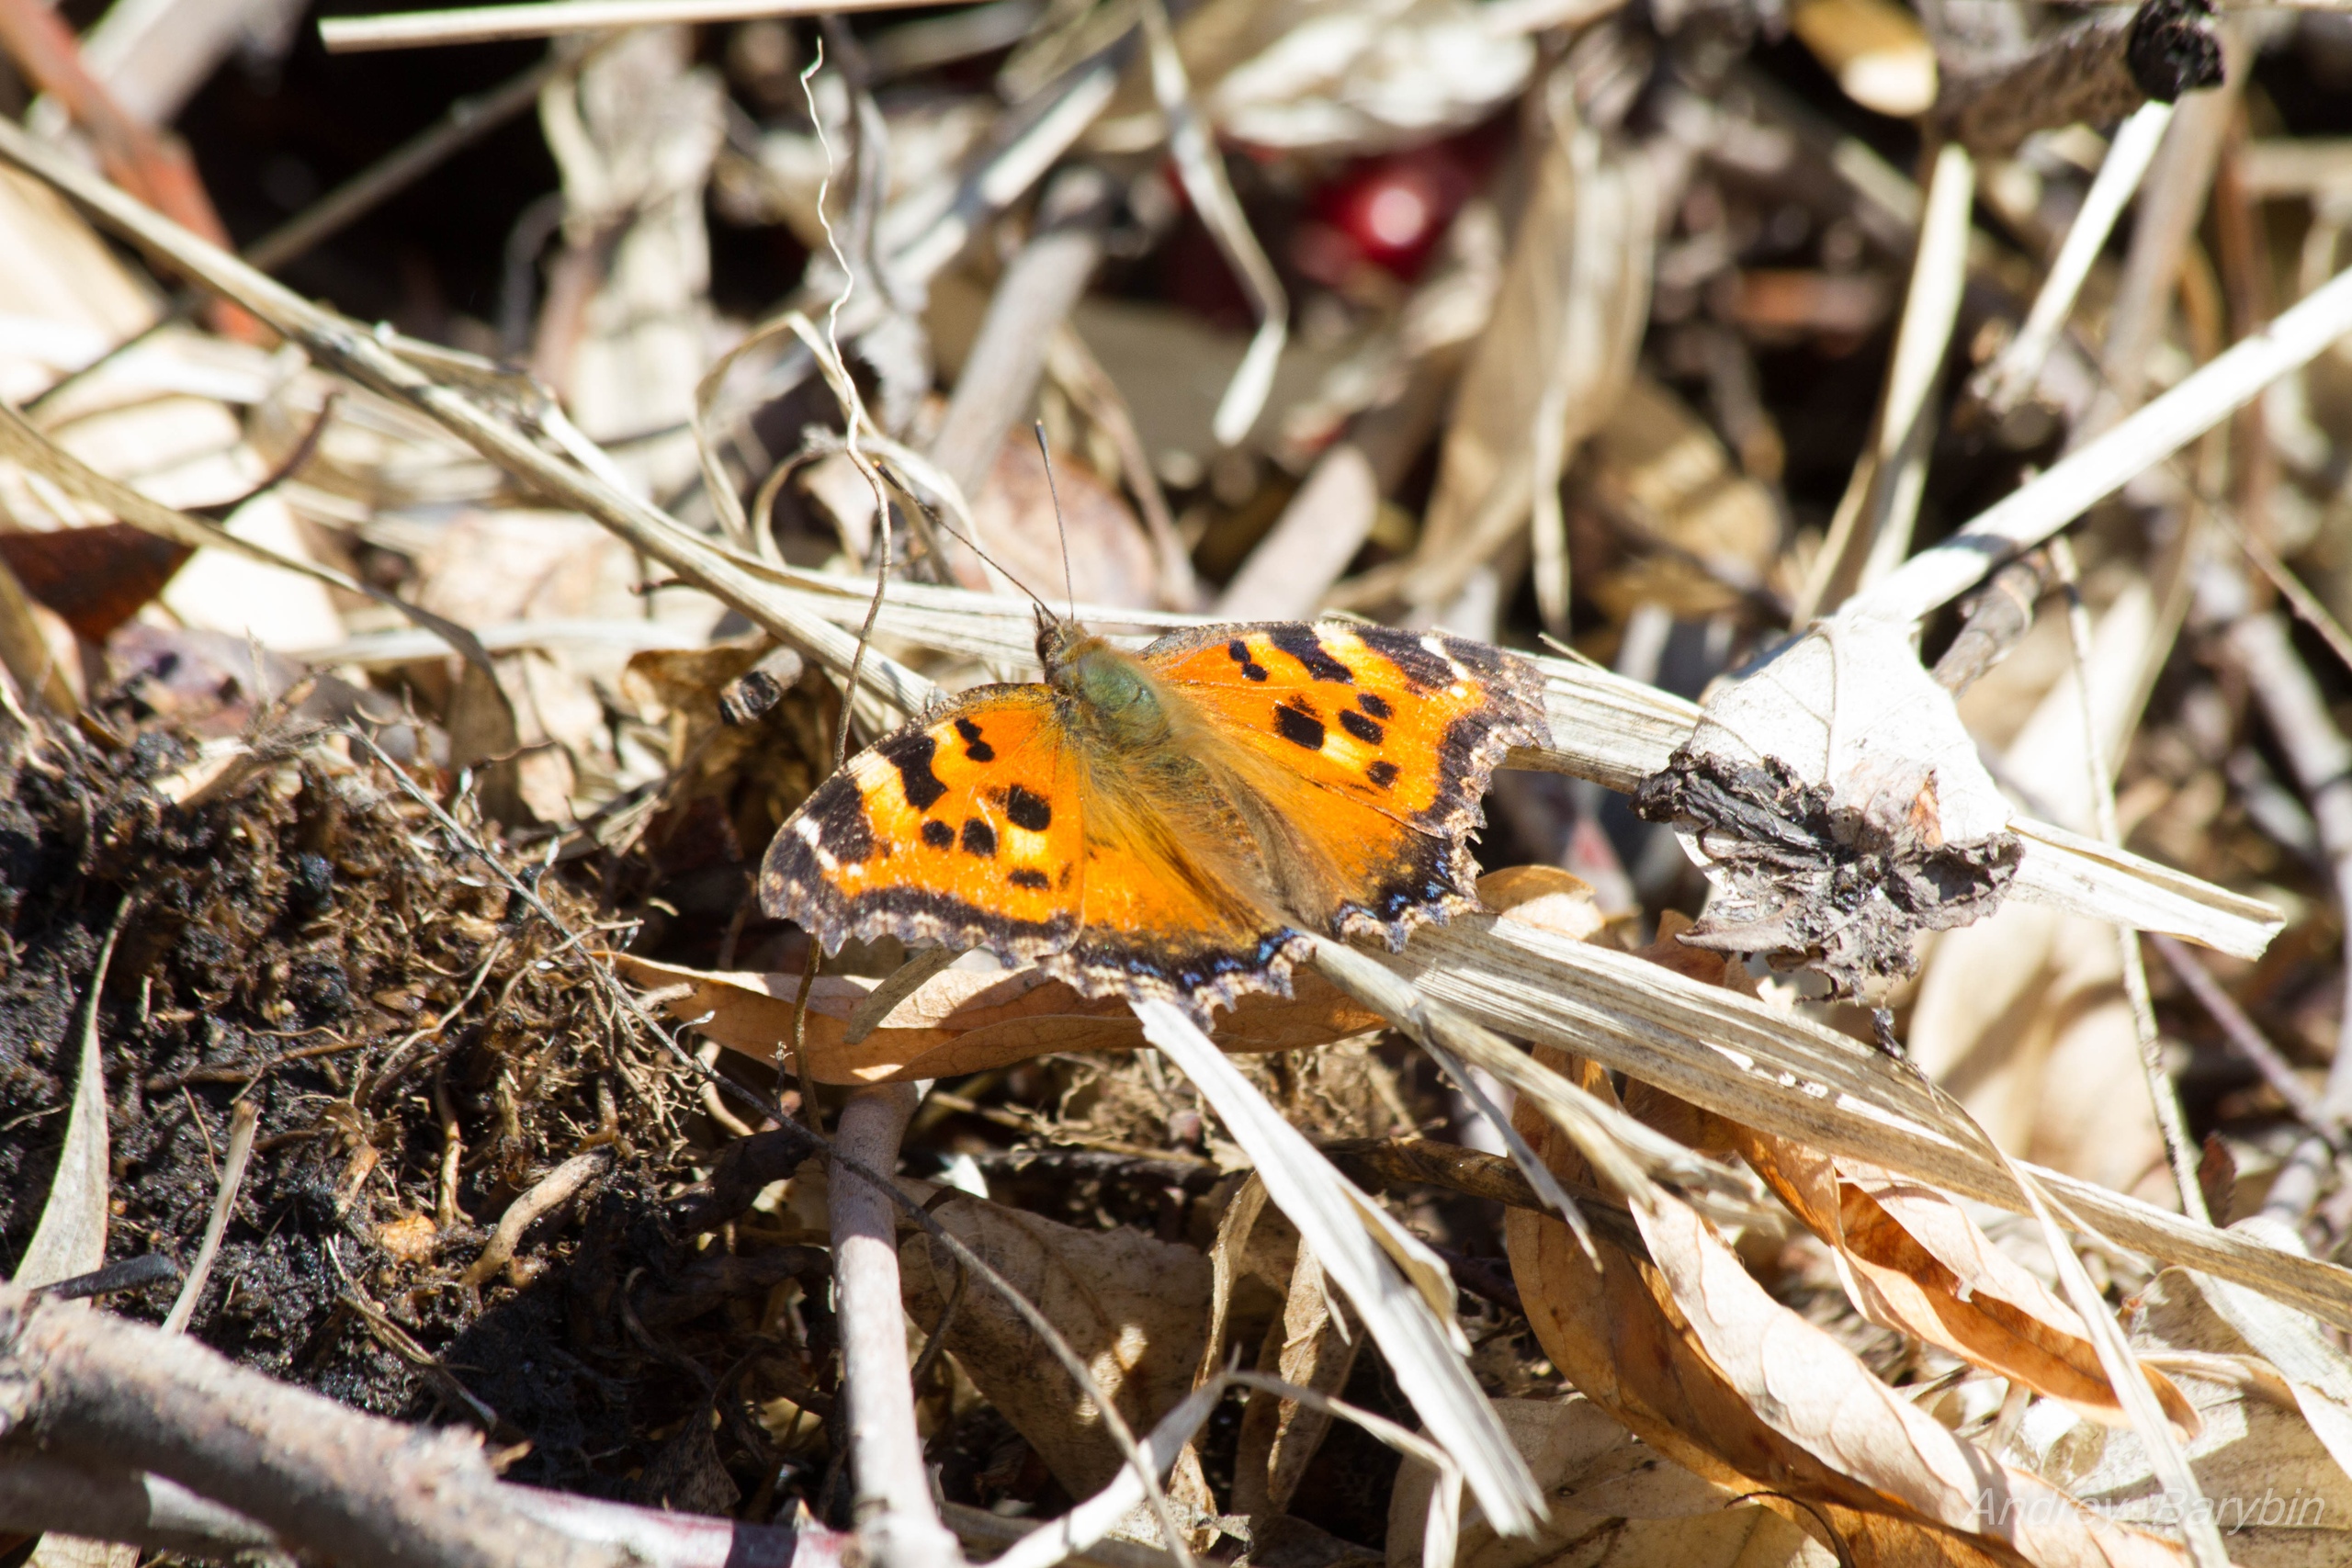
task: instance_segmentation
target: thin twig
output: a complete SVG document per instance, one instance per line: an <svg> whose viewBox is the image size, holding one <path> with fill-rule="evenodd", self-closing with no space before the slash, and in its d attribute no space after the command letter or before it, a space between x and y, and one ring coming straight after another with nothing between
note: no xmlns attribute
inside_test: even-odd
<svg viewBox="0 0 2352 1568"><path fill-rule="evenodd" d="M2241 524L2232 508L2215 505L2210 510L2242 550L2288 602L2297 616L2321 637L2347 670L2352 671L2352 636L2266 543Z"/></svg>
<svg viewBox="0 0 2352 1568"><path fill-rule="evenodd" d="M2136 931L2119 924L2113 928L2147 1089L2186 1215L2211 1224L2211 1216L2198 1176L2198 1148L2189 1137L2176 1088L2166 1068ZM2098 837L2107 843L2120 844L2111 774L2098 730L2096 702L2091 690L2092 634L2088 613L2081 595L2075 558L2069 541L2061 535L2046 547L2065 601L2090 796Z"/></svg>
<svg viewBox="0 0 2352 1568"><path fill-rule="evenodd" d="M2325 1133L2341 1125L2329 1117L2321 1100L2302 1081L2295 1070L2192 952L2176 938L2151 932L2149 939L2176 976L2221 1027L2231 1043L2252 1063L2264 1079L2304 1124Z"/></svg>

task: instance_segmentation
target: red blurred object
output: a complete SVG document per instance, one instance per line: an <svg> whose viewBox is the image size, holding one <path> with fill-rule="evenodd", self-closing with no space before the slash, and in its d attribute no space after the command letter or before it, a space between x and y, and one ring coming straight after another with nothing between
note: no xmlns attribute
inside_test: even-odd
<svg viewBox="0 0 2352 1568"><path fill-rule="evenodd" d="M1293 260L1303 274L1329 287L1340 288L1362 268L1371 265L1408 282L1419 274L1491 161L1491 153L1475 135L1352 162L1317 189L1309 201L1310 216L1295 237Z"/></svg>

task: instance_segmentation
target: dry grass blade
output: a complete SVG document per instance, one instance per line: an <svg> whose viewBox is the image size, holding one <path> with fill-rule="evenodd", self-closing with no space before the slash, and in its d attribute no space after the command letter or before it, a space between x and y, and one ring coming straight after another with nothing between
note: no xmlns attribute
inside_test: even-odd
<svg viewBox="0 0 2352 1568"><path fill-rule="evenodd" d="M1251 1156L1268 1190L1357 1310L1435 1442L1461 1466L1464 1481L1498 1528L1508 1533L1527 1533L1543 1507L1532 1480L1462 1362L1459 1326L1423 1293L1447 1279L1442 1266L1404 1231L1340 1177L1180 1010L1158 1001L1134 1004L1148 1037L1190 1077Z"/></svg>
<svg viewBox="0 0 2352 1568"><path fill-rule="evenodd" d="M254 1141L259 1115L250 1101L239 1100L232 1112L228 1149L220 1178L220 1187L196 1258L189 1267L180 1292L164 1323L165 1333L184 1332L200 1303L224 1232L238 1198Z"/></svg>
<svg viewBox="0 0 2352 1568"><path fill-rule="evenodd" d="M555 0L537 3L325 19L318 25L322 41L332 53L429 47L691 22L712 22L898 8L914 5L916 0L847 0L819 6L808 0Z"/></svg>
<svg viewBox="0 0 2352 1568"><path fill-rule="evenodd" d="M2024 1213L2017 1187L1970 1135L1951 1133L1948 1113L1917 1077L1863 1043L1636 958L1488 917L1473 917L1418 935L1396 964L1422 991L1504 1034L1578 1053L1733 1120L1911 1176L1966 1198ZM2352 1326L2352 1271L2264 1245L2255 1237L2197 1224L2090 1183L2028 1167L2068 1212L2116 1247L2205 1269L2343 1326Z"/></svg>
<svg viewBox="0 0 2352 1568"><path fill-rule="evenodd" d="M12 1282L21 1286L44 1285L96 1269L105 1262L111 1189L109 1112L98 1026L102 993L118 941L130 911L127 903L118 913L95 966L76 1033L78 1045L74 1091L63 1142L37 1229L17 1265Z"/></svg>

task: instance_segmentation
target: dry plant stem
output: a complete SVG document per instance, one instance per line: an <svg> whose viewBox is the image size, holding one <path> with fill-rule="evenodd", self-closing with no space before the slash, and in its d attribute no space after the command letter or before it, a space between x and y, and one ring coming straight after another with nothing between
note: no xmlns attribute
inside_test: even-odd
<svg viewBox="0 0 2352 1568"><path fill-rule="evenodd" d="M2352 636L2265 542L2245 526L2229 508L2216 505L2210 510L2248 558L2289 603L2297 617L2319 635L2347 670L2352 671Z"/></svg>
<svg viewBox="0 0 2352 1568"><path fill-rule="evenodd" d="M1976 67L1947 64L1931 122L1943 134L1958 140L1982 157L2007 156L2033 132L2080 121L2095 126L2108 124L2144 105L2147 96L2133 77L2125 55L2135 20L2131 15L2110 15L2084 21L2043 39L2024 56Z"/></svg>
<svg viewBox="0 0 2352 1568"><path fill-rule="evenodd" d="M1192 102L1191 87L1163 0L1139 0L1152 91L1168 125L1169 144L1182 186L1248 297L1260 323L1212 418L1212 433L1221 446L1236 446L1247 435L1264 406L1288 333L1288 300L1280 277L1256 238L1230 183L1209 125Z"/></svg>
<svg viewBox="0 0 2352 1568"><path fill-rule="evenodd" d="M2199 1152L2188 1131L2177 1090L2165 1067L2137 931L2118 924L2113 929L2148 1092L2172 1168L2184 1214L2211 1224L2211 1216L2198 1176ZM2110 769L2101 744L2090 683L2092 633L2088 612L2080 593L2076 564L2070 542L2062 535L2046 547L2064 598L2091 800L2099 838L2109 844L2120 842Z"/></svg>
<svg viewBox="0 0 2352 1568"><path fill-rule="evenodd" d="M322 19L319 25L321 39L329 52L353 52L492 41L650 26L733 21L903 8L922 0L554 0L531 3L379 16Z"/></svg>
<svg viewBox="0 0 2352 1568"><path fill-rule="evenodd" d="M2119 130L2019 331L1978 379L1979 393L1992 412L2002 415L2020 406L2032 393L2049 355L2070 317L2078 294L2120 216L2138 189L2175 111L2171 104L2152 102L2141 106Z"/></svg>
<svg viewBox="0 0 2352 1568"><path fill-rule="evenodd" d="M1543 1509L1542 1493L1463 1360L1469 1348L1452 1314L1452 1284L1435 1254L1340 1176L1238 1071L1191 1017L1170 1003L1157 1000L1129 1002L1147 1036L1193 1082L1240 1145L1250 1152L1270 1199L1287 1216L1365 1325L1433 1440L1453 1454L1491 1521L1504 1534L1528 1534ZM1182 1550L1182 1539L1170 1530L1169 1543Z"/></svg>
<svg viewBox="0 0 2352 1568"><path fill-rule="evenodd" d="M1005 439L1033 405L1053 335L1082 296L1103 254L1111 185L1101 172L1082 166L1065 171L1048 186L1041 204L1036 230L1005 270L993 293L930 454L967 496L978 495Z"/></svg>
<svg viewBox="0 0 2352 1568"><path fill-rule="evenodd" d="M2188 948L2176 939L2157 932L2148 938L2176 976L2222 1028L2226 1037L2254 1066L2301 1122L2319 1132L2334 1134L2341 1124L2330 1119L2320 1098L2312 1094L2294 1069Z"/></svg>
<svg viewBox="0 0 2352 1568"><path fill-rule="evenodd" d="M2109 312L2108 333L2099 358L2110 415L2136 407L2141 400L2149 355L2159 340L2176 289L2183 259L2203 211L2222 143L2237 113L2250 61L2233 39L2224 39L2231 68L2227 81L2216 90L2191 95L2177 107L2149 177L2134 222L2132 243ZM2088 433L2097 432L2100 416L2096 403Z"/></svg>
<svg viewBox="0 0 2352 1568"><path fill-rule="evenodd" d="M1938 396L1967 275L1971 212L1975 186L1974 162L1963 148L1950 143L1938 151L1927 189L1919 238L1889 375L1884 425L1879 434L1877 479L1863 514L1868 546L1860 578L1866 583L1883 576L1908 555L1935 431L1940 423Z"/></svg>
<svg viewBox="0 0 2352 1568"><path fill-rule="evenodd" d="M1720 1114L1846 1156L1881 1165L1963 1197L2015 1210L2020 1201L2008 1172L1973 1140L1949 1131L1950 1116L1917 1078L1865 1043L1774 1012L1764 1004L1663 970L1640 959L1490 918L1473 917L1418 934L1403 954L1383 961L1410 976L1417 989L1508 1036L1580 1054ZM2240 1232L2216 1229L2064 1174L2027 1166L2028 1173L2092 1230L2117 1247L2215 1273L2341 1326L2352 1326L2352 1272L2269 1246Z"/></svg>
<svg viewBox="0 0 2352 1568"><path fill-rule="evenodd" d="M837 1165L827 1188L843 1369L842 1395L855 1491L854 1515L860 1535L885 1568L952 1568L962 1561L954 1536L935 1517L915 1414L900 1286L894 1204L888 1194ZM833 1142L836 1154L877 1172L896 1168L902 1134L920 1096L912 1084L889 1084L856 1090L842 1110Z"/></svg>
<svg viewBox="0 0 2352 1568"><path fill-rule="evenodd" d="M1052 1529L1052 1524L1040 1526L951 1501L940 1504L943 1518L967 1545L997 1554L1041 1529ZM1063 1559L1082 1568L1177 1568L1173 1554L1114 1537L1106 1537Z"/></svg>
<svg viewBox="0 0 2352 1568"><path fill-rule="evenodd" d="M199 1496L167 1478L102 1461L77 1462L54 1453L24 1453L0 1449L0 1530L54 1531L220 1561L260 1553L259 1561L285 1561L286 1548L277 1532L251 1518ZM587 1547L616 1547L630 1552L637 1568L723 1568L729 1563L799 1568L839 1568L846 1538L815 1526L797 1530L699 1516L672 1514L500 1483L497 1501L512 1512ZM1102 1568L1159 1568L1113 1560Z"/></svg>
<svg viewBox="0 0 2352 1568"><path fill-rule="evenodd" d="M433 1089L433 1101L443 1141L436 1191L435 1228L444 1235L455 1228L461 1217L456 1198L465 1148L454 1108L447 1092L445 1069L436 1069Z"/></svg>
<svg viewBox="0 0 2352 1568"><path fill-rule="evenodd" d="M2044 541L2084 511L2229 416L2277 379L2300 368L2352 329L2352 270L2346 270L2307 297L2261 332L2247 337L2133 414L1978 516L1953 536L1911 558L1891 576L1857 595L1841 609L1843 615L1913 622L1963 592L2010 556Z"/></svg>
<svg viewBox="0 0 2352 1568"><path fill-rule="evenodd" d="M2336 726L2320 689L2293 649L2284 617L2270 613L2239 617L2224 633L2224 644L2253 691L2303 792L2334 875L2340 911L2352 909L2352 744ZM2322 1101L2325 1122L2340 1122L2352 1113L2352 1006L2347 1006L2339 1022L2335 1049ZM2352 919L2346 919L2345 936L2346 962L2352 962Z"/></svg>
<svg viewBox="0 0 2352 1568"><path fill-rule="evenodd" d="M254 1142L258 1113L253 1101L241 1099L234 1103L226 1160L220 1178L219 1188L196 1258L163 1325L165 1333L183 1333L199 1305L225 1230L233 1211Z"/></svg>
<svg viewBox="0 0 2352 1568"><path fill-rule="evenodd" d="M516 1517L475 1442L451 1434L426 1434L345 1409L322 1397L239 1369L201 1345L105 1314L29 1299L24 1291L0 1286L0 1440L31 1442L69 1460L83 1456L159 1473L268 1527L290 1546L369 1568L623 1568L629 1559L619 1550L583 1544Z"/></svg>

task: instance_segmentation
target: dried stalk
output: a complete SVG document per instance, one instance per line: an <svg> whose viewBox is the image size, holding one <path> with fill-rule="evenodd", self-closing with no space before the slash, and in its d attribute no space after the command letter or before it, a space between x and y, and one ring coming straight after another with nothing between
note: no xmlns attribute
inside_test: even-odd
<svg viewBox="0 0 2352 1568"><path fill-rule="evenodd" d="M904 8L919 0L537 0L533 3L364 17L324 18L318 24L322 41L331 54L493 41L650 26L718 22Z"/></svg>
<svg viewBox="0 0 2352 1568"><path fill-rule="evenodd" d="M2188 1132L2177 1089L2165 1066L2137 933L2126 926L2113 928L2145 1081L2185 1214L2208 1224L2212 1222L2198 1176L2199 1150ZM2093 815L2100 839L2111 845L2120 841L2110 767L2103 749L2091 684L2092 633L2088 611L2081 596L2074 553L2067 538L2052 539L2047 551L2064 592Z"/></svg>
<svg viewBox="0 0 2352 1568"><path fill-rule="evenodd" d="M2219 423L2281 378L2309 363L2352 329L2352 270L2346 270L2307 297L2261 332L2244 339L2174 388L1973 520L1951 537L1909 559L1899 570L1846 604L1840 615L1915 621L1969 588L2009 556L2042 542L2098 502Z"/></svg>
<svg viewBox="0 0 2352 1568"><path fill-rule="evenodd" d="M105 1314L30 1299L25 1291L0 1285L0 1441L33 1442L66 1460L85 1459L156 1472L266 1526L289 1545L369 1568L625 1568L631 1559L618 1548L588 1544L517 1516L474 1441L448 1433L421 1434L243 1370L198 1343Z"/></svg>
<svg viewBox="0 0 2352 1568"><path fill-rule="evenodd" d="M827 1189L843 1366L842 1393L855 1493L854 1515L861 1538L878 1562L893 1568L961 1568L956 1538L940 1523L933 1505L910 1379L893 1202L888 1195L837 1163ZM871 1087L853 1094L842 1111L833 1144L836 1155L878 1173L896 1168L901 1136L920 1096L910 1083Z"/></svg>
<svg viewBox="0 0 2352 1568"><path fill-rule="evenodd" d="M2018 333L1976 378L1973 390L1992 412L2002 415L2020 406L2032 393L2050 354L2064 329L2081 289L2120 216L2138 188L2163 140L2174 111L2170 103L2143 104L2119 130Z"/></svg>

